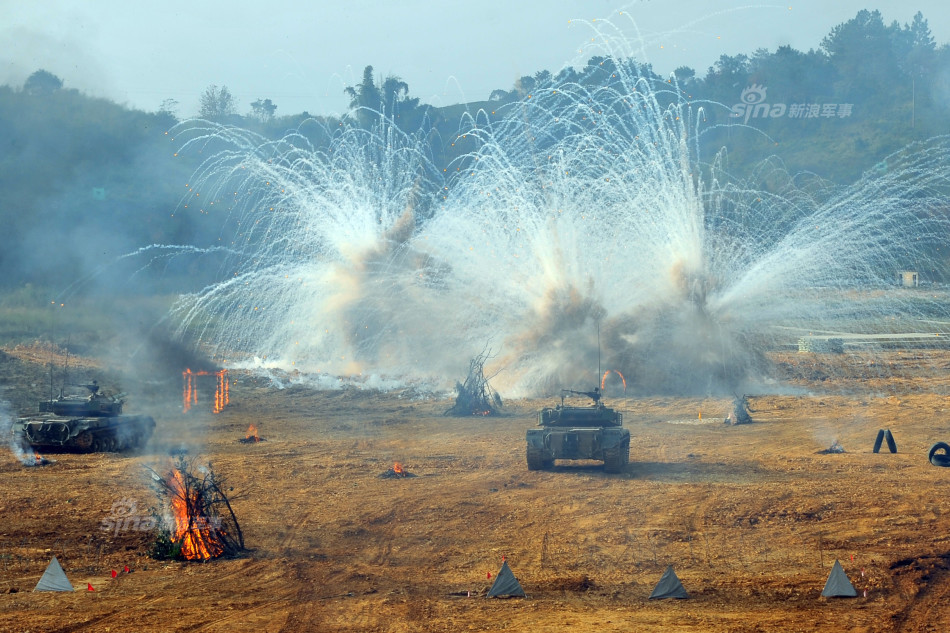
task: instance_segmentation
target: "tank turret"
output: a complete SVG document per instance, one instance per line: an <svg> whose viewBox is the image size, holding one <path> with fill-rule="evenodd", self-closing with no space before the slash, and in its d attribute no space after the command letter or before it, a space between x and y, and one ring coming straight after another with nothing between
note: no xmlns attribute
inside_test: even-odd
<svg viewBox="0 0 950 633"><path fill-rule="evenodd" d="M72 385L62 390L59 396L39 403L38 414L20 418L15 431L21 442L35 448L76 450L84 452L111 451L124 451L144 446L151 436L156 422L149 416L121 414L124 402L121 398L101 391L97 381L88 384Z"/></svg>
<svg viewBox="0 0 950 633"><path fill-rule="evenodd" d="M76 385L70 393L61 392L59 397L39 403L39 413L51 413L58 416L74 416L107 417L119 415L122 411L123 401L118 397L101 392L96 380L90 384Z"/></svg>

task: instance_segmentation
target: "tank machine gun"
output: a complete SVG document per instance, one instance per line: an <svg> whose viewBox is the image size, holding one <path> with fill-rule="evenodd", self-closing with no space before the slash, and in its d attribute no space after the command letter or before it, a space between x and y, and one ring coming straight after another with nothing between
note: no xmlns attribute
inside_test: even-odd
<svg viewBox="0 0 950 633"><path fill-rule="evenodd" d="M563 406L566 393L577 395L587 396L592 399L595 406L599 404L602 395L599 388L595 387L593 391L587 392L566 389L562 389L561 401L561 406Z"/></svg>

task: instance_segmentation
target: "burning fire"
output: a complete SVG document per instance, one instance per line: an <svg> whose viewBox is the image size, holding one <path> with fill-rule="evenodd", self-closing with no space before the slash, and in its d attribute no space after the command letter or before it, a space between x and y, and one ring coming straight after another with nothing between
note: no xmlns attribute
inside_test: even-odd
<svg viewBox="0 0 950 633"><path fill-rule="evenodd" d="M254 423L250 424L247 432L245 438L237 440L240 442L246 444L250 444L262 442L266 441L266 439L260 436L257 427Z"/></svg>
<svg viewBox="0 0 950 633"><path fill-rule="evenodd" d="M53 461L43 456L34 450L32 455L24 452L21 461L24 466L41 466L53 463Z"/></svg>
<svg viewBox="0 0 950 633"><path fill-rule="evenodd" d="M605 384L606 379L608 375L612 372L618 375L622 381L624 393L626 389L626 382L624 377L619 371L615 370L606 370L602 377L601 384L601 391L603 391Z"/></svg>
<svg viewBox="0 0 950 633"><path fill-rule="evenodd" d="M11 448L20 464L26 467L32 467L48 465L56 462L43 456L27 444L18 442L11 442Z"/></svg>
<svg viewBox="0 0 950 633"><path fill-rule="evenodd" d="M173 494L170 496L172 510L174 517L174 531L172 542L180 544L182 556L188 560L206 560L220 556L225 550L225 545L217 535L217 531L212 522L204 511L202 496L199 491L189 489L180 470L174 468L168 482L169 488Z"/></svg>
<svg viewBox="0 0 950 633"><path fill-rule="evenodd" d="M188 412L193 404L197 404L197 387L196 378L199 376L215 376L216 382L214 401L212 413L220 413L229 403L229 381L228 370L224 369L214 372L203 371L193 372L189 369L183 370L183 380L184 384L183 393L183 411Z"/></svg>
<svg viewBox="0 0 950 633"><path fill-rule="evenodd" d="M399 462L397 460L390 469L379 475L382 478L392 479L397 478L399 479L416 477L416 475L412 473Z"/></svg>

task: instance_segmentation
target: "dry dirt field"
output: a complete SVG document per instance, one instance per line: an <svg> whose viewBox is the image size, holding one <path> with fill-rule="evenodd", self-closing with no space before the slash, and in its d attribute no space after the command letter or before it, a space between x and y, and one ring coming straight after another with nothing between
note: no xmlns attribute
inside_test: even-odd
<svg viewBox="0 0 950 633"><path fill-rule="evenodd" d="M606 475L598 463L559 462L551 472L527 471L523 435L549 400L505 402L505 417L452 418L441 415L453 402L356 390L321 392L299 387L280 389L246 374L231 372L231 406L213 416L206 397L187 415L174 395L136 403L135 412L149 412L159 423L152 443L139 455L53 453L53 465L25 468L6 451L0 457L0 632L177 631L295 632L300 631L616 631L937 631L950 622L950 469L931 466L926 453L935 441L950 441L948 352L919 350L878 354L864 362L793 353L779 360L792 387L751 398L753 425L723 425L730 399L607 397L607 404L621 409L633 436L630 465L620 475ZM150 535L140 530L105 530L115 512L143 515L157 502L145 468L167 469L172 449L182 447L226 477L248 550L243 556L202 563L158 561L148 557ZM489 599L484 596L505 556L528 598ZM56 555L77 591L73 593L32 593L51 556ZM831 599L819 597L835 559L840 560L860 597ZM669 563L691 596L686 600L647 599ZM3 397L9 400L16 381L36 381L44 367L8 357ZM879 428L893 431L898 453L871 452ZM397 479L379 477L397 461L416 477ZM239 443L252 422L267 442ZM846 453L821 454L837 439ZM912 379L889 380L898 370Z"/></svg>

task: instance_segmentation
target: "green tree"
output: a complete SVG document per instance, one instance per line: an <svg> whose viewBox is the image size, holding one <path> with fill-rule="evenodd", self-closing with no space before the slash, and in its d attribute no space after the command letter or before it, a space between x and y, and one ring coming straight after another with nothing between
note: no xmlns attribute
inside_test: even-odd
<svg viewBox="0 0 950 633"><path fill-rule="evenodd" d="M394 117L398 115L400 110L410 110L418 106L418 98L409 99L408 95L409 87L407 83L395 76L389 76L384 80L380 90L383 101L383 106L386 113Z"/></svg>
<svg viewBox="0 0 950 633"><path fill-rule="evenodd" d="M381 105L381 97L373 76L373 69L372 65L367 65L364 69L362 82L354 86L345 87L344 92L350 99L350 109L355 112L357 120L361 127L367 128L371 126L376 117Z"/></svg>
<svg viewBox="0 0 950 633"><path fill-rule="evenodd" d="M583 72L581 81L587 85L593 85L597 86L606 85L617 69L615 61L609 57L595 56L590 58Z"/></svg>
<svg viewBox="0 0 950 633"><path fill-rule="evenodd" d="M31 74L25 82L23 88L24 92L32 96L48 95L62 88L63 84L63 80L48 71L40 69Z"/></svg>
<svg viewBox="0 0 950 633"><path fill-rule="evenodd" d="M534 77L530 76L523 76L516 81L514 91L521 97L527 96L535 90L537 83Z"/></svg>
<svg viewBox="0 0 950 633"><path fill-rule="evenodd" d="M208 120L219 121L231 116L235 114L235 105L233 97L226 86L217 87L214 83L205 90L200 99L200 103L199 116Z"/></svg>
<svg viewBox="0 0 950 633"><path fill-rule="evenodd" d="M354 111L358 122L363 127L369 127L382 116L389 119L404 129L417 119L416 115L420 109L418 98L409 98L409 85L399 77L392 75L388 76L379 83L375 81L372 66L365 66L362 81L355 86L348 86L343 91L350 99L350 109Z"/></svg>
<svg viewBox="0 0 950 633"><path fill-rule="evenodd" d="M555 77L558 84L575 83L579 81L579 76L577 71L572 67L564 67L559 71Z"/></svg>
<svg viewBox="0 0 950 633"><path fill-rule="evenodd" d="M674 70L673 74L677 81L681 85L685 85L696 80L696 75L695 70L687 66L680 66Z"/></svg>
<svg viewBox="0 0 950 633"><path fill-rule="evenodd" d="M895 22L889 26L885 25L881 13L877 11L860 10L854 18L833 28L829 35L822 40L821 47L827 54L837 73L837 96L856 102L860 101L880 107L894 93L889 84L900 74L899 61L906 53L906 46L899 25Z"/></svg>
<svg viewBox="0 0 950 633"><path fill-rule="evenodd" d="M161 103L158 112L159 114L172 117L177 119L177 111L179 106L179 102L172 98L166 98Z"/></svg>
<svg viewBox="0 0 950 633"><path fill-rule="evenodd" d="M270 99L259 99L251 103L251 116L263 123L268 123L274 118L277 107Z"/></svg>
<svg viewBox="0 0 950 633"><path fill-rule="evenodd" d="M902 70L907 74L913 77L918 77L933 71L935 65L937 48L930 31L928 23L920 11L914 15L913 21L910 25L906 25L903 31L906 52L899 64Z"/></svg>
<svg viewBox="0 0 950 633"><path fill-rule="evenodd" d="M832 94L835 72L826 55L814 50L804 53L786 45L779 47L773 54L762 48L755 52L749 62L749 83L769 86L771 98L787 103L796 102L813 102L819 97L827 97Z"/></svg>

